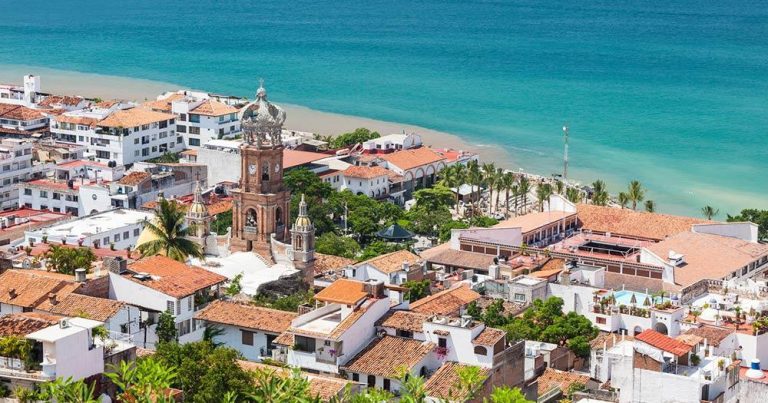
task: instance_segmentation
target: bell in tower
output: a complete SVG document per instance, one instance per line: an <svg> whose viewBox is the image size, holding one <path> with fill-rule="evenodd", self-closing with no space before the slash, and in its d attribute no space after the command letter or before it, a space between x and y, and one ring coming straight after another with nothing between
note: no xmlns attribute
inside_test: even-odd
<svg viewBox="0 0 768 403"><path fill-rule="evenodd" d="M290 222L290 194L283 182L283 158L282 127L286 117L285 110L267 101L267 94L262 82L256 94L256 100L245 106L239 113L243 132L243 142L240 147L241 171L239 187L232 192L234 200L233 213L233 230L230 244L233 251L253 251L268 259L272 259L271 246L271 236L282 242L288 237L288 228L286 223Z"/></svg>

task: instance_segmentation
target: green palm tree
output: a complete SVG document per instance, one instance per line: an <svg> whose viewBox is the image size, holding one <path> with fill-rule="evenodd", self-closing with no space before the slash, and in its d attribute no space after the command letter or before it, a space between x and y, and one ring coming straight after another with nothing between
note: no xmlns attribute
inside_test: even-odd
<svg viewBox="0 0 768 403"><path fill-rule="evenodd" d="M582 198L581 192L576 188L570 187L566 189L566 195L565 195L568 200L573 203L579 203L581 200L581 196Z"/></svg>
<svg viewBox="0 0 768 403"><path fill-rule="evenodd" d="M501 168L497 168L494 177L494 183L497 190L495 203L494 210L498 211L501 192L503 190L504 182L503 184L504 170Z"/></svg>
<svg viewBox="0 0 768 403"><path fill-rule="evenodd" d="M705 206L701 210L702 215L708 220L713 220L711 219L719 214L719 209L717 209L709 205Z"/></svg>
<svg viewBox="0 0 768 403"><path fill-rule="evenodd" d="M592 203L596 205L603 206L607 205L608 199L609 199L609 195L607 191L606 185L604 181L598 179L592 183L593 190L592 199Z"/></svg>
<svg viewBox="0 0 768 403"><path fill-rule="evenodd" d="M555 180L555 188L554 192L562 195L564 190L565 186L564 182L559 180Z"/></svg>
<svg viewBox="0 0 768 403"><path fill-rule="evenodd" d="M523 207L527 207L528 195L531 189L531 185L529 179L525 176L521 176L518 185L518 190L521 197L522 195L522 201ZM517 207L516 209L516 215L517 213Z"/></svg>
<svg viewBox="0 0 768 403"><path fill-rule="evenodd" d="M483 181L488 186L489 190L489 212L492 212L493 192L496 182L495 184L496 179L495 175L496 173L496 168L494 163L486 163L482 165Z"/></svg>
<svg viewBox="0 0 768 403"><path fill-rule="evenodd" d="M543 212L544 210L544 206L543 204L545 200L548 201L550 197L553 193L553 189L551 185L547 183L541 184L536 188L536 194L538 202L540 207L540 211Z"/></svg>
<svg viewBox="0 0 768 403"><path fill-rule="evenodd" d="M151 240L138 246L139 251L145 256L153 256L158 254L162 254L168 257L181 262L186 261L188 257L203 258L202 248L196 243L186 238L188 235L188 228L184 228L185 218L185 213L178 203L164 199L161 199L156 210L156 217L152 222L145 220L144 225L146 230L149 230L156 239Z"/></svg>
<svg viewBox="0 0 768 403"><path fill-rule="evenodd" d="M643 201L645 196L645 190L642 186L640 182L636 180L632 180L629 185L627 194L628 198L632 205L632 209L636 211L637 204Z"/></svg>
<svg viewBox="0 0 768 403"><path fill-rule="evenodd" d="M459 187L466 182L466 170L464 165L458 164L447 168L442 171L442 178L439 183L449 188L456 188L456 192L454 193L456 214L458 214L459 208Z"/></svg>
<svg viewBox="0 0 768 403"><path fill-rule="evenodd" d="M646 200L644 205L645 209L645 211L652 213L655 212L656 208L656 203L652 200Z"/></svg>
<svg viewBox="0 0 768 403"><path fill-rule="evenodd" d="M502 176L501 181L502 189L506 190L505 191L505 210L506 208L505 216L509 217L509 197L511 191L513 195L516 199L518 194L516 179L512 172L505 172Z"/></svg>
<svg viewBox="0 0 768 403"><path fill-rule="evenodd" d="M477 205L477 201L479 201L479 197L475 201L475 189L476 187L479 194L480 186L482 185L483 177L482 171L479 164L476 160L471 160L467 165L467 179L471 187L472 191L472 206L473 204L472 212L472 216L476 215Z"/></svg>
<svg viewBox="0 0 768 403"><path fill-rule="evenodd" d="M618 202L622 209L626 207L629 202L629 198L628 194L624 192L620 192L618 195Z"/></svg>

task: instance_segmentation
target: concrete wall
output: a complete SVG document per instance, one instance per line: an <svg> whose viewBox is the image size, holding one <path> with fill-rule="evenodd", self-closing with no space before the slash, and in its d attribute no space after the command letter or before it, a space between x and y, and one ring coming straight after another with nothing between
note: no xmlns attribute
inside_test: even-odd
<svg viewBox="0 0 768 403"><path fill-rule="evenodd" d="M703 233L736 238L755 243L758 241L758 227L755 223L744 222L742 223L731 223L703 224L693 225L692 231L698 233Z"/></svg>

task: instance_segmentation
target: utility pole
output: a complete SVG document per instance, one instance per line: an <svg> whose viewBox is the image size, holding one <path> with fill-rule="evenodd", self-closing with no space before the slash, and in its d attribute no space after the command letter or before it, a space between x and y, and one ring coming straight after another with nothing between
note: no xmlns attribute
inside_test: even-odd
<svg viewBox="0 0 768 403"><path fill-rule="evenodd" d="M564 160L563 175L563 179L567 184L568 164L568 141L569 129L567 125L563 125L564 139Z"/></svg>

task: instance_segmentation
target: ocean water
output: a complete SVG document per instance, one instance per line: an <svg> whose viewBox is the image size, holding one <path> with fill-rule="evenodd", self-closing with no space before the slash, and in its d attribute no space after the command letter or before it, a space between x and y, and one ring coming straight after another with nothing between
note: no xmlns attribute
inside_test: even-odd
<svg viewBox="0 0 768 403"><path fill-rule="evenodd" d="M0 0L0 65L27 65L157 80L219 92L252 96L260 76L265 78L271 99L327 111L417 125L459 135L468 142L508 150L509 161L496 161L510 167L546 174L562 171L562 124L570 126L570 177L585 183L602 177L613 193L623 189L631 178L641 180L660 211L694 214L707 203L721 209L720 219L745 207L768 208L768 161L768 4L767 0L721 1L700 0L594 1L452 1L448 0L284 1L171 0L85 1Z"/></svg>

